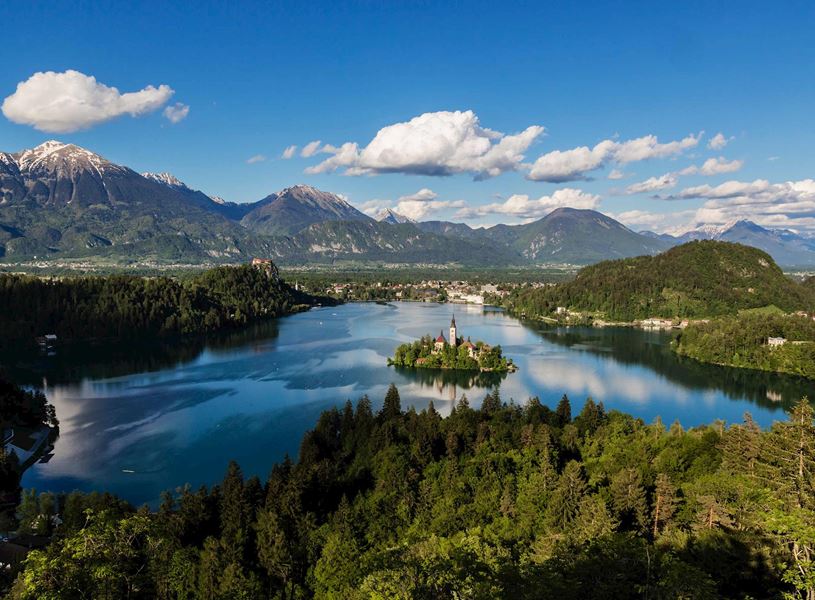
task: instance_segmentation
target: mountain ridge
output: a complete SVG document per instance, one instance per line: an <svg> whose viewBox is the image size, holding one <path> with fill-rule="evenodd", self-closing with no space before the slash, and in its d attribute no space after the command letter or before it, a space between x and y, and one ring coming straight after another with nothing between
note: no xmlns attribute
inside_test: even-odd
<svg viewBox="0 0 815 600"><path fill-rule="evenodd" d="M381 223L353 207L344 197L303 184L286 187L255 202L235 203L193 189L169 172L137 172L78 146L52 140L18 153L0 152L0 257L7 260L103 257L107 260L139 260L235 262L266 255L283 264L334 261L385 261L393 263L454 263L497 266L527 264L587 264L604 259L656 254L678 243L676 237L637 232L598 211L562 207L531 223L478 228L448 221L415 222L391 209L381 215ZM776 233L742 227L741 240L779 252L789 250L786 257L804 256L815 264L815 242L808 242L793 232ZM697 235L736 235L712 230Z"/></svg>

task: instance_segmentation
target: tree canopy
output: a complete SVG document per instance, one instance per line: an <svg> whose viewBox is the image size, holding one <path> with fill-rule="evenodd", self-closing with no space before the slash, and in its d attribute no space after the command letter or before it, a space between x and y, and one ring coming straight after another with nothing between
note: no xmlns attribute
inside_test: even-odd
<svg viewBox="0 0 815 600"><path fill-rule="evenodd" d="M476 410L463 396L445 419L430 405L426 410L402 409L397 388L391 388L382 409L375 413L368 397L325 412L302 440L298 460L276 463L264 485L230 463L222 483L210 489L181 489L165 496L158 511L136 510L109 496L76 494L40 502L35 495L24 510L27 522L36 522L38 513L61 511L65 520L48 549L31 553L11 592L11 598L496 598L812 598L815 578L813 563L815 432L812 410L805 399L793 408L788 419L763 432L747 416L744 423L725 427L720 423L688 430L645 423L588 399L578 412L565 396L554 411L534 397L521 407L491 392Z"/></svg>

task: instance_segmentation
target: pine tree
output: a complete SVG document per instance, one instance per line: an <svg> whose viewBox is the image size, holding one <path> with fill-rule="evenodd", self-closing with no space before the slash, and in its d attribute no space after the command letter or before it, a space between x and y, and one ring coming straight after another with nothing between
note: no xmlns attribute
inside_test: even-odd
<svg viewBox="0 0 815 600"><path fill-rule="evenodd" d="M554 530L565 531L577 515L580 504L587 492L587 487L582 465L575 461L570 461L566 466L553 493L546 511L547 522Z"/></svg>
<svg viewBox="0 0 815 600"><path fill-rule="evenodd" d="M612 501L612 505L618 516L625 522L636 523L641 529L646 527L648 505L641 474L637 468L625 468L616 473L611 479L610 490Z"/></svg>
<svg viewBox="0 0 815 600"><path fill-rule="evenodd" d="M571 409L570 402L566 394L564 394L558 404L555 412L559 423L562 426L571 423Z"/></svg>
<svg viewBox="0 0 815 600"><path fill-rule="evenodd" d="M221 543L226 563L239 563L244 559L248 537L248 523L249 509L244 490L243 474L236 462L230 461L226 475L223 481L220 515L221 525Z"/></svg>
<svg viewBox="0 0 815 600"><path fill-rule="evenodd" d="M676 488L672 485L668 476L661 472L656 479L656 485L654 493L653 524L653 536L655 540L658 536L660 531L664 529L671 521L676 511L677 498L676 497Z"/></svg>
<svg viewBox="0 0 815 600"><path fill-rule="evenodd" d="M402 412L399 392L395 385L392 382L389 387L384 400L383 407L380 413L380 416L383 421L387 421L401 417Z"/></svg>

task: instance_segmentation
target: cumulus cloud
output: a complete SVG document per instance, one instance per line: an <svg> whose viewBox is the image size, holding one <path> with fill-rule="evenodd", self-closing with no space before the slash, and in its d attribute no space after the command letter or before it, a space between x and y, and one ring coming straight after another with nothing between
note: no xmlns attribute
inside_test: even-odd
<svg viewBox="0 0 815 600"><path fill-rule="evenodd" d="M305 145L301 151L301 156L306 158L310 157L314 155L320 151L321 140L315 140Z"/></svg>
<svg viewBox="0 0 815 600"><path fill-rule="evenodd" d="M291 145L286 147L281 155L281 158L287 160L293 158L297 150L297 145Z"/></svg>
<svg viewBox="0 0 815 600"><path fill-rule="evenodd" d="M587 180L590 173L603 167L609 163L625 164L633 162L675 156L698 145L703 133L692 134L682 139L661 144L656 136L650 135L622 142L611 140L603 140L591 148L585 146L564 151L556 150L543 155L533 163L527 177L536 181L559 182Z"/></svg>
<svg viewBox="0 0 815 600"><path fill-rule="evenodd" d="M310 174L332 172L342 168L345 175L372 175L391 173L443 176L459 173L468 173L479 179L496 176L504 172L517 170L524 159L524 152L544 131L543 127L534 125L517 134L508 135L482 127L474 111L468 111L425 113L406 122L398 123L381 128L367 146L361 148L356 142L348 142L337 147L326 144L319 151L333 155L305 171Z"/></svg>
<svg viewBox="0 0 815 600"><path fill-rule="evenodd" d="M708 145L707 143L708 148L715 150L720 150L724 148L733 138L732 137L728 138L719 132L709 140Z"/></svg>
<svg viewBox="0 0 815 600"><path fill-rule="evenodd" d="M124 115L136 117L158 110L168 102L174 92L168 85L148 86L136 92L120 93L118 89L100 83L93 77L74 70L62 72L37 72L25 81L18 83L16 91L3 101L2 112L12 122L31 126L41 131L53 133L67 133L89 128Z"/></svg>
<svg viewBox="0 0 815 600"><path fill-rule="evenodd" d="M721 174L734 172L740 170L743 165L743 161L739 160L735 160L729 161L722 156L717 158L711 158L706 160L701 167L693 165L678 172L681 175L688 175L699 174L707 176L712 176Z"/></svg>
<svg viewBox="0 0 815 600"><path fill-rule="evenodd" d="M386 209L390 209L415 221L419 221L443 210L450 209L458 209L466 207L466 203L462 200L438 200L438 194L428 188L423 188L414 193L402 196L394 203L392 201L376 199L365 202L358 208L370 216L376 216Z"/></svg>
<svg viewBox="0 0 815 600"><path fill-rule="evenodd" d="M163 116L173 124L177 124L183 120L188 116L190 108L189 106L179 102L166 107L163 112Z"/></svg>
<svg viewBox="0 0 815 600"><path fill-rule="evenodd" d="M667 173L660 176L650 178L644 181L630 185L625 190L626 194L648 193L670 188L675 187L678 181L676 174L672 173Z"/></svg>
<svg viewBox="0 0 815 600"><path fill-rule="evenodd" d="M418 191L412 194L403 196L399 198L399 202L409 201L413 201L428 202L434 200L439 196L432 190L428 188L423 188Z"/></svg>
<svg viewBox="0 0 815 600"><path fill-rule="evenodd" d="M533 199L524 194L516 194L509 197L503 202L465 208L457 212L456 216L462 218L478 218L493 214L505 215L527 220L541 218L556 208L567 207L585 209L596 209L600 203L600 196L587 193L578 189L565 188L554 191L551 195Z"/></svg>
<svg viewBox="0 0 815 600"><path fill-rule="evenodd" d="M695 213L694 224L721 224L737 219L748 219L766 227L783 227L798 230L815 231L815 180L811 179L773 183L766 180L758 179L751 182L729 181L716 186L705 185L688 187L669 199L701 199L706 202Z"/></svg>
<svg viewBox="0 0 815 600"><path fill-rule="evenodd" d="M266 156L261 154L259 154L252 156L246 160L247 164L254 164L262 162L268 159L267 158Z"/></svg>
<svg viewBox="0 0 815 600"><path fill-rule="evenodd" d="M659 233L668 233L684 227L688 220L694 216L695 211L691 210L687 211L673 211L666 213L659 213L635 209L617 213L609 213L609 215L635 231L649 230Z"/></svg>
<svg viewBox="0 0 815 600"><path fill-rule="evenodd" d="M613 169L607 176L609 180L618 180L622 179L626 177L626 174L622 171L618 169Z"/></svg>
<svg viewBox="0 0 815 600"><path fill-rule="evenodd" d="M681 170L650 178L644 181L630 185L622 192L628 195L632 194L649 193L672 188L676 186L680 176L695 175L713 176L738 171L743 165L743 161L737 160L729 161L723 157L707 159L701 167L692 165Z"/></svg>

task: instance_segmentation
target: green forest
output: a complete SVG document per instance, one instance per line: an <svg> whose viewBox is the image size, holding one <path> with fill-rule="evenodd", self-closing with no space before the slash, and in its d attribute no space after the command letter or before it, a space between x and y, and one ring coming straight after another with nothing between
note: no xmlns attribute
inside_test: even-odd
<svg viewBox="0 0 815 600"><path fill-rule="evenodd" d="M18 432L34 431L43 426L51 428L51 435L55 437L58 433L59 423L56 416L54 406L47 402L45 395L39 391L25 391L0 376L0 432L14 430ZM0 530L7 531L14 520L14 509L20 499L20 480L23 468L17 455L13 452L6 452L6 445L0 445Z"/></svg>
<svg viewBox="0 0 815 600"><path fill-rule="evenodd" d="M667 428L659 420L650 424L588 400L576 416L565 396L553 411L533 397L524 406L503 402L497 392L487 395L477 410L463 396L446 419L433 408L402 411L398 390L392 386L377 412L368 397L325 412L302 441L298 460L276 463L266 481L244 476L236 463L229 464L224 480L214 487L166 493L158 510L137 509L105 494L55 496L27 491L20 509L21 529L54 534L50 547L30 553L23 571L7 583L13 599L93 599L416 598L656 598L811 598L815 592L815 477L815 428L812 409L805 399L792 408L788 418L763 431L746 415L742 424L715 423L685 431L677 422ZM51 532L51 515L59 510L64 522Z"/></svg>
<svg viewBox="0 0 815 600"><path fill-rule="evenodd" d="M704 322L692 323L676 335L672 347L677 353L705 362L738 367L788 373L815 379L815 321L806 316L778 314L770 311L746 311L734 316L723 317ZM787 342L774 348L768 344L768 338L783 338Z"/></svg>
<svg viewBox="0 0 815 600"><path fill-rule="evenodd" d="M601 262L581 269L572 281L553 286L517 288L505 301L505 306L515 313L531 317L552 316L558 306L602 315L611 320L630 321L652 317L700 318L733 314L740 310L774 305L785 311L810 310L815 306L815 293L812 285L802 285L787 277L768 254L755 248L726 242L710 241L693 241L656 255Z"/></svg>
<svg viewBox="0 0 815 600"><path fill-rule="evenodd" d="M258 319L283 315L299 310L315 302L315 298L296 291L279 278L275 265L219 267L186 278L144 277L117 275L59 278L42 278L20 275L0 275L0 306L4 307L0 320L0 345L16 346L21 341L32 345L36 336L52 332L62 340L102 338L128 339L168 334L204 333L224 328L241 326Z"/></svg>
<svg viewBox="0 0 815 600"><path fill-rule="evenodd" d="M410 344L402 344L397 347L392 358L388 359L388 364L394 366L436 369L449 369L471 371L506 372L514 368L512 361L503 356L501 346L490 347L480 340L474 344L476 356L471 356L467 347L463 344L453 346L445 342L443 346L439 351L435 351L434 340L429 334Z"/></svg>

